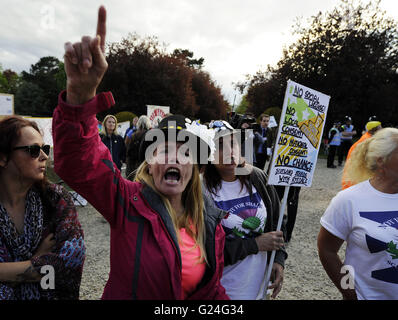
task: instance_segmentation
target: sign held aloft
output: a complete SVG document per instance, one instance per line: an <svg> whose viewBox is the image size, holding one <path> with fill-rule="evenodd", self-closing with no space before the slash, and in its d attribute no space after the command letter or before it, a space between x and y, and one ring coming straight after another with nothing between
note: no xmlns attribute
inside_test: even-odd
<svg viewBox="0 0 398 320"><path fill-rule="evenodd" d="M158 124L170 111L170 107L166 106L161 106L147 105L147 115L149 119L151 122L153 129L155 126L156 128Z"/></svg>
<svg viewBox="0 0 398 320"><path fill-rule="evenodd" d="M268 184L273 185L286 186L280 209L276 231L280 231L287 202L290 186L306 187L310 187L311 185L317 159L327 113L330 97L319 92L289 80L287 85L276 143L269 174ZM265 284L268 284L271 277L272 268L276 253L273 249L267 269ZM267 288L263 288L265 298L267 293Z"/></svg>
<svg viewBox="0 0 398 320"><path fill-rule="evenodd" d="M10 94L0 93L0 115L6 116L15 114L14 113L14 95Z"/></svg>
<svg viewBox="0 0 398 320"><path fill-rule="evenodd" d="M310 187L311 185L320 146L328 108L330 97L324 94L289 80L287 84L279 128L270 170L268 183L272 185L289 186Z"/></svg>

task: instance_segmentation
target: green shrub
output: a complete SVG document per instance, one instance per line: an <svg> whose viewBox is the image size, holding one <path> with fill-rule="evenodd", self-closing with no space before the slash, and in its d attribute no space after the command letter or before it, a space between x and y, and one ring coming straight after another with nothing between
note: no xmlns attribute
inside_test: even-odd
<svg viewBox="0 0 398 320"><path fill-rule="evenodd" d="M128 121L129 121L131 125L133 120L136 116L137 117L134 113L127 111L123 111L118 113L114 116L117 118L118 123L120 123Z"/></svg>

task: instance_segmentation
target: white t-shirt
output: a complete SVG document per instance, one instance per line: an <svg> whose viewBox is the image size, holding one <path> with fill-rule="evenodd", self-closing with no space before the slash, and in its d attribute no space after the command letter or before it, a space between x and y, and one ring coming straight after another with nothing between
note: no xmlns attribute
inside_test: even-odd
<svg viewBox="0 0 398 320"><path fill-rule="evenodd" d="M253 193L251 199L247 187L244 187L241 192L241 184L239 180L232 182L228 182L222 181L222 187L218 192L218 196L212 196L217 206L222 209L229 212L228 216L222 220L222 224L226 233L226 237L238 237L242 238L255 237L264 231L267 215L266 208L260 196L253 186L252 191ZM261 252L256 254L252 254L232 265L224 267L223 275L221 279L221 283L224 287L228 296L233 300L248 300L263 299L263 293L262 287L266 277L267 257L267 252Z"/></svg>
<svg viewBox="0 0 398 320"><path fill-rule="evenodd" d="M321 219L321 225L331 233L347 242L346 254L344 264L352 266L354 270L355 289L358 299L379 300L394 300L398 298L398 194L388 194L380 192L371 186L368 180L338 193L333 199Z"/></svg>

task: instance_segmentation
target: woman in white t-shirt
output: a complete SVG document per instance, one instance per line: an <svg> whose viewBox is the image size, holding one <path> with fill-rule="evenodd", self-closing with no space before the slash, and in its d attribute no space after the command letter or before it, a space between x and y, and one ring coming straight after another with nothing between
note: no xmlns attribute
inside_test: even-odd
<svg viewBox="0 0 398 320"><path fill-rule="evenodd" d="M376 133L373 137L366 140L357 146L347 164L345 171L350 178L354 182L354 186L340 192L335 196L321 219L321 228L318 238L318 249L320 259L328 275L342 294L344 299L356 299L393 300L398 299L398 135L398 129L392 128L385 128ZM344 265L338 256L338 252L345 240L347 244Z"/></svg>
<svg viewBox="0 0 398 320"><path fill-rule="evenodd" d="M215 130L215 142L216 146L215 161L205 167L203 174L204 189L211 195L217 207L221 208L229 213L221 222L226 233L226 239L224 251L224 269L221 282L225 289L228 296L233 300L249 300L264 299L267 289L265 285L268 255L267 251L277 250L273 267L274 283L268 288L273 289L272 297L276 298L282 287L284 262L287 256L284 247L283 231L285 231L285 223L282 227L282 231L275 232L279 213L279 199L273 186L267 186L267 177L264 171L247 165L238 168L240 157L239 137L234 136L235 131L227 121L213 121L209 127ZM243 171L238 173L236 169Z"/></svg>

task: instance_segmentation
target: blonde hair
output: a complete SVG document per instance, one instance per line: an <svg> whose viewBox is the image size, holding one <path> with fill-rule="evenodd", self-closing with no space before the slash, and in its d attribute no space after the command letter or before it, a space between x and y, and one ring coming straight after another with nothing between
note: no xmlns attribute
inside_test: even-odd
<svg viewBox="0 0 398 320"><path fill-rule="evenodd" d="M344 172L346 179L354 184L370 179L375 175L378 168L378 161L381 159L384 164L389 158L391 154L398 146L398 129L394 128L385 128L380 130L372 137L364 141L357 145L346 165Z"/></svg>
<svg viewBox="0 0 398 320"><path fill-rule="evenodd" d="M108 134L106 130L106 125L105 127L106 122L109 118L113 118L115 121L115 129L112 134L119 135L118 130L117 132L118 126L117 118L113 115L109 114L104 119L102 123L101 133L104 135L108 135Z"/></svg>
<svg viewBox="0 0 398 320"><path fill-rule="evenodd" d="M204 245L205 241L204 208L204 203L198 166L194 163L193 167L192 176L182 195L182 200L185 210L185 214L177 218L177 214L168 199L156 189L153 178L149 173L148 161L144 160L137 170L135 180L152 188L161 198L171 218L178 240L180 240L179 229L185 228L188 235L192 237L195 241L196 245L193 249L199 246L201 255L198 262L207 261L206 253ZM190 229L192 224L194 230Z"/></svg>

